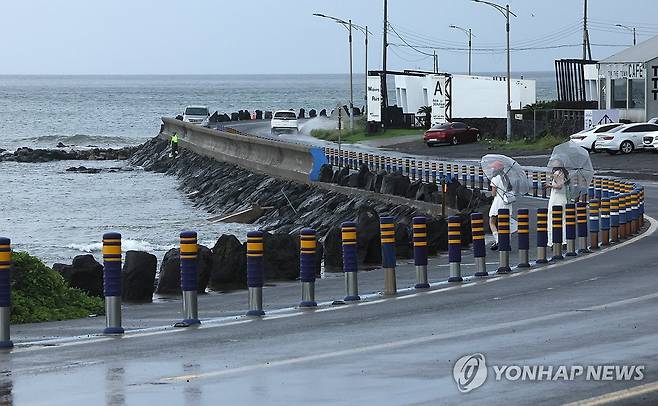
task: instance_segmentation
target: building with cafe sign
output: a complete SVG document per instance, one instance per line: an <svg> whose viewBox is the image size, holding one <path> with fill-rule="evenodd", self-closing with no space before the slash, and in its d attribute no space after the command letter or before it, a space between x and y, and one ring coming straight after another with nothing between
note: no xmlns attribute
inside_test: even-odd
<svg viewBox="0 0 658 406"><path fill-rule="evenodd" d="M658 117L658 35L648 40L620 52L598 62L599 88L599 109L618 109L620 113L620 118L629 120L633 122L642 122L654 117Z"/></svg>

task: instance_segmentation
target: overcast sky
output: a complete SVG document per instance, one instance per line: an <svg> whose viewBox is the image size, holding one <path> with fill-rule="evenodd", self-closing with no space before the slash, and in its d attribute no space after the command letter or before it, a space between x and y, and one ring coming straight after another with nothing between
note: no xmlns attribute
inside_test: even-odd
<svg viewBox="0 0 658 406"><path fill-rule="evenodd" d="M252 0L248 1L210 0L70 0L62 1L40 0L3 1L0 49L0 74L220 74L273 73L346 73L348 64L347 32L337 24L311 15L317 12L353 20L356 24L368 25L373 33L369 46L370 69L381 69L383 0ZM437 48L466 48L466 35L447 26L453 24L474 30L473 47L488 48L473 54L473 70L479 73L505 70L505 53L489 49L504 47L504 18L494 8L467 0L389 0L389 22L410 45ZM510 0L511 9L519 16L511 22L512 47L523 48L578 44L582 42L582 0ZM614 25L620 23L637 27L638 42L657 34L656 0L590 0L591 44L632 44L632 34ZM552 70L554 58L581 57L581 47L559 48L512 52L512 67L514 71ZM432 69L432 59L407 47L392 45L389 49L389 69L417 68ZM438 49L441 71L458 72L467 70L467 52ZM363 34L354 33L354 70L362 73L364 52ZM623 48L592 46L593 59L603 58ZM395 44L404 44L392 31L388 40ZM432 53L429 48L417 48L422 52Z"/></svg>

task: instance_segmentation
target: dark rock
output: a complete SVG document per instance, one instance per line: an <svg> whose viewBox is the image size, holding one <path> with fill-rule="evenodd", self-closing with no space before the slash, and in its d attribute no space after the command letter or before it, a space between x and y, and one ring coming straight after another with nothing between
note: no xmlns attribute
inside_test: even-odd
<svg viewBox="0 0 658 406"><path fill-rule="evenodd" d="M342 251L341 230L339 226L329 229L323 241L324 260L325 272L342 272L343 261L342 258Z"/></svg>
<svg viewBox="0 0 658 406"><path fill-rule="evenodd" d="M65 170L68 172L73 172L80 173L93 174L100 173L102 170L98 168L88 168L84 166L79 166L81 167L70 167Z"/></svg>
<svg viewBox="0 0 658 406"><path fill-rule="evenodd" d="M182 121L183 120L183 116L181 115L176 115L175 119L178 120Z"/></svg>
<svg viewBox="0 0 658 406"><path fill-rule="evenodd" d="M304 119L305 117L305 110L304 108L300 108L298 116L298 119Z"/></svg>
<svg viewBox="0 0 658 406"><path fill-rule="evenodd" d="M327 117L327 113L326 109L322 109L319 114L322 117Z"/></svg>
<svg viewBox="0 0 658 406"><path fill-rule="evenodd" d="M358 176L358 186L359 188L363 188L365 187L368 175L371 173L367 165L366 164L362 164L359 169Z"/></svg>
<svg viewBox="0 0 658 406"><path fill-rule="evenodd" d="M334 183L339 184L344 183L344 179L345 179L349 176L350 172L349 168L345 167L344 167L339 170L335 172L333 176L332 183Z"/></svg>
<svg viewBox="0 0 658 406"><path fill-rule="evenodd" d="M233 112L232 114L231 112L230 118L231 116L231 121L239 121L239 118L240 116L238 112Z"/></svg>
<svg viewBox="0 0 658 406"><path fill-rule="evenodd" d="M225 113L223 113L220 117L220 122L227 122L231 119L229 115Z"/></svg>
<svg viewBox="0 0 658 406"><path fill-rule="evenodd" d="M422 184L422 181L418 180L416 180L409 184L409 186L407 189L406 193L406 197L410 199L415 199L416 196Z"/></svg>
<svg viewBox="0 0 658 406"><path fill-rule="evenodd" d="M212 249L212 264L208 286L213 290L217 291L246 288L246 248L235 236L223 234L218 240Z"/></svg>
<svg viewBox="0 0 658 406"><path fill-rule="evenodd" d="M441 217L437 218L429 218L427 222L428 255L436 255L440 251L444 251L448 249L447 228L448 230L446 218Z"/></svg>
<svg viewBox="0 0 658 406"><path fill-rule="evenodd" d="M59 143L55 146L58 148L66 148L67 146L61 142L57 142Z"/></svg>
<svg viewBox="0 0 658 406"><path fill-rule="evenodd" d="M122 273L122 296L123 300L133 302L152 302L157 265L157 258L150 253L138 251L127 251L125 257Z"/></svg>
<svg viewBox="0 0 658 406"><path fill-rule="evenodd" d="M397 222L395 225L395 232L396 254L397 258L408 259L413 258L413 247L412 230L410 226L405 223Z"/></svg>
<svg viewBox="0 0 658 406"><path fill-rule="evenodd" d="M436 193L438 193L438 186L433 183L423 183L416 193L415 199L418 200L428 202L438 203L440 200L432 200Z"/></svg>
<svg viewBox="0 0 658 406"><path fill-rule="evenodd" d="M211 123L215 123L220 122L220 116L217 110L209 117L208 122Z"/></svg>
<svg viewBox="0 0 658 406"><path fill-rule="evenodd" d="M356 188L360 187L360 174L358 173L351 173L345 180L345 186Z"/></svg>
<svg viewBox="0 0 658 406"><path fill-rule="evenodd" d="M387 194L399 196L405 196L409 188L410 182L408 178L404 176L399 172L394 172L384 176L382 181L381 190L380 190L382 194Z"/></svg>
<svg viewBox="0 0 658 406"><path fill-rule="evenodd" d="M283 233L271 234L266 232L263 239L264 249L264 267L266 280L296 280L299 276L299 247L298 242L293 235Z"/></svg>
<svg viewBox="0 0 658 406"><path fill-rule="evenodd" d="M356 116L360 116L361 114L361 110L357 107L353 107L353 115Z"/></svg>
<svg viewBox="0 0 658 406"><path fill-rule="evenodd" d="M484 195L479 190L471 190L465 187L457 180L453 179L451 182L447 183L446 202L446 206L455 209L462 211L463 210L474 210L481 206L483 206L491 203L493 199L492 197Z"/></svg>
<svg viewBox="0 0 658 406"><path fill-rule="evenodd" d="M95 260L91 254L75 256L71 265L59 264L54 264L52 269L60 273L70 286L81 290L91 296L103 297L103 266Z"/></svg>
<svg viewBox="0 0 658 406"><path fill-rule="evenodd" d="M373 191L379 193L381 192L382 183L385 175L386 175L386 171L382 171L376 174L376 176L375 183Z"/></svg>
<svg viewBox="0 0 658 406"><path fill-rule="evenodd" d="M322 182L329 183L333 181L334 171L333 173L333 168L331 164L323 164L320 169L319 177L319 181Z"/></svg>
<svg viewBox="0 0 658 406"><path fill-rule="evenodd" d="M264 115L264 119L272 119L272 115L273 115L272 111L265 111Z"/></svg>
<svg viewBox="0 0 658 406"><path fill-rule="evenodd" d="M255 111L256 115L256 119L259 120L263 119L263 111L261 110L257 110Z"/></svg>
<svg viewBox="0 0 658 406"><path fill-rule="evenodd" d="M180 282L180 253L178 248L171 248L165 255L161 263L158 282L155 293L160 294L177 294L181 293Z"/></svg>
<svg viewBox="0 0 658 406"><path fill-rule="evenodd" d="M207 247L202 245L198 245L197 273L198 283L198 287L197 291L200 295L206 292L206 287L208 286L213 265L213 255L211 250Z"/></svg>
<svg viewBox="0 0 658 406"><path fill-rule="evenodd" d="M310 111L309 109L309 118L313 118L317 117L317 113L315 109L311 109Z"/></svg>
<svg viewBox="0 0 658 406"><path fill-rule="evenodd" d="M371 172L368 172L365 176L365 182L364 189L368 191L375 191L376 187L377 175Z"/></svg>
<svg viewBox="0 0 658 406"><path fill-rule="evenodd" d="M379 215L375 209L367 205L359 207L357 219L357 252L360 265L375 265L381 263L381 251L380 224Z"/></svg>

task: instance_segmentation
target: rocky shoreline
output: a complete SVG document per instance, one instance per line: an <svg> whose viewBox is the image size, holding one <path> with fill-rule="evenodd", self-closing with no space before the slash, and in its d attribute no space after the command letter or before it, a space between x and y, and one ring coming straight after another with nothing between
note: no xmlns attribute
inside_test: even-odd
<svg viewBox="0 0 658 406"><path fill-rule="evenodd" d="M8 152L4 150L0 150L0 162L42 163L46 162L68 160L81 160L94 161L117 160L126 160L130 158L137 149L138 151L139 146L132 146L115 149L111 148L70 149L63 149L65 146L60 149L34 149L27 147L22 147L17 149L13 152Z"/></svg>

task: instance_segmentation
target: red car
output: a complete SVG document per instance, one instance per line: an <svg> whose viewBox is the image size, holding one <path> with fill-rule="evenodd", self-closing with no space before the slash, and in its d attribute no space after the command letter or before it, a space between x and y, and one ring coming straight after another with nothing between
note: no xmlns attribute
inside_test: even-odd
<svg viewBox="0 0 658 406"><path fill-rule="evenodd" d="M439 124L432 127L424 133L424 141L429 148L435 145L448 144L456 145L462 143L476 142L480 140L480 133L478 129L459 122L453 122L451 123Z"/></svg>

